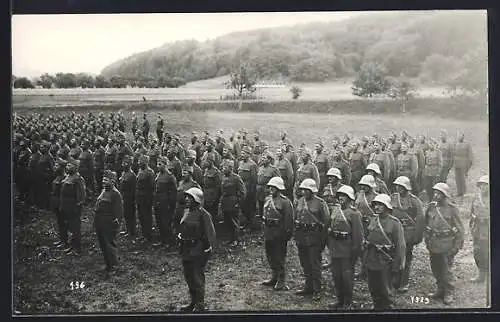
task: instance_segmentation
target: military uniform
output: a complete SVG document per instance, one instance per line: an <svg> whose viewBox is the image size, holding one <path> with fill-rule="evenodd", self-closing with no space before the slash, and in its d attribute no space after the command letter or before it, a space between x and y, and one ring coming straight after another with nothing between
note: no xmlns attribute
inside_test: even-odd
<svg viewBox="0 0 500 322"><path fill-rule="evenodd" d="M174 226L177 228L184 212L184 210L186 205L185 200L185 192L189 189L194 187L197 188L201 189L201 186L196 182L192 179L188 181L184 180L180 181L177 186L177 201L175 209L175 211Z"/></svg>
<svg viewBox="0 0 500 322"><path fill-rule="evenodd" d="M102 191L102 184L103 176L105 165L104 158L105 160L105 153L104 149L100 144L99 147L94 151L93 156L94 173L95 175L96 188L99 193Z"/></svg>
<svg viewBox="0 0 500 322"><path fill-rule="evenodd" d="M154 212L157 226L159 230L161 242L165 244L173 242L174 238L173 237L172 225L173 225L177 199L177 181L175 176L168 170L163 173L159 172L155 180L154 207Z"/></svg>
<svg viewBox="0 0 500 322"><path fill-rule="evenodd" d="M29 172L29 195L28 197L29 203L39 205L41 204L40 200L41 198L38 187L41 179L40 173L38 171L38 164L41 154L39 151L34 149L30 157L28 166Z"/></svg>
<svg viewBox="0 0 500 322"><path fill-rule="evenodd" d="M70 244L72 249L77 252L81 252L81 223L82 207L86 197L85 191L86 191L84 179L77 173L69 175L62 181L61 188L61 208L62 215L67 222L68 229L71 234L71 239Z"/></svg>
<svg viewBox="0 0 500 322"><path fill-rule="evenodd" d="M424 233L425 242L430 255L431 268L438 288L436 296L445 296L451 293L454 288L450 271L450 258L453 258L458 251L463 247L464 237L464 232L462 223L459 217L459 211L456 206L448 202L444 205L438 206L435 202L431 202L428 207L425 214L426 227Z"/></svg>
<svg viewBox="0 0 500 322"><path fill-rule="evenodd" d="M257 164L259 164L259 161L261 156L264 152L265 148L269 147L268 146L267 143L261 140L255 140L253 144L253 149L251 159Z"/></svg>
<svg viewBox="0 0 500 322"><path fill-rule="evenodd" d="M293 188L294 178L293 169L291 164L289 160L284 157L283 156L280 160L279 157L276 161L275 166L279 171L280 175L283 180L284 181L286 190L284 192L285 195L288 199L293 200Z"/></svg>
<svg viewBox="0 0 500 322"><path fill-rule="evenodd" d="M342 177L341 182L346 185L350 185L352 181L351 174L351 169L348 162L347 162L343 159L341 159L337 161L336 160L332 160L331 164L331 168L338 168L341 172Z"/></svg>
<svg viewBox="0 0 500 322"><path fill-rule="evenodd" d="M332 211L333 206L337 204L337 201L336 196L338 189L343 185L340 181L335 185L330 184L332 183L328 183L325 187L323 192L321 196L324 199L328 206L330 211Z"/></svg>
<svg viewBox="0 0 500 322"><path fill-rule="evenodd" d="M335 292L339 304L343 306L352 304L353 286L354 264L361 254L361 250L363 237L363 228L361 220L361 214L355 207L351 206L345 209L341 208L340 204L335 204L330 209L330 220L328 242L328 247L330 255L331 269L335 287Z"/></svg>
<svg viewBox="0 0 500 322"><path fill-rule="evenodd" d="M17 161L17 178L16 185L20 195L21 200L26 201L28 196L30 188L29 175L29 163L31 155L31 151L27 148L23 148L19 153Z"/></svg>
<svg viewBox="0 0 500 322"><path fill-rule="evenodd" d="M171 158L167 158L167 164L166 166L169 171L174 175L178 183L179 182L182 180L182 165L179 159L175 156L174 156L170 159Z"/></svg>
<svg viewBox="0 0 500 322"><path fill-rule="evenodd" d="M266 166L260 166L257 173L257 183L256 190L257 194L256 195L259 208L258 209L258 216L261 217L263 216L263 209L265 200L267 193L266 186L270 179L274 177L279 177L281 176L280 172L277 168L272 165Z"/></svg>
<svg viewBox="0 0 500 322"><path fill-rule="evenodd" d="M239 218L239 213L241 206L241 201L244 200L246 193L246 189L241 178L236 174L232 173L228 176L224 175L222 179L221 188L221 192L220 207L223 214L224 223L230 234L231 241L236 241L239 237L239 231L240 227Z"/></svg>
<svg viewBox="0 0 500 322"><path fill-rule="evenodd" d="M139 220L141 225L143 238L144 237L147 241L151 241L152 237L151 235L152 231L152 215L153 197L155 186L155 174L151 168L147 167L146 169L140 169L137 176L136 188L136 192L135 197Z"/></svg>
<svg viewBox="0 0 500 322"><path fill-rule="evenodd" d="M61 209L61 190L62 182L65 177L64 169L60 169L55 178L52 182L51 199L51 209L56 215L58 230L59 239L62 244L67 247L68 245L68 232L67 221Z"/></svg>
<svg viewBox="0 0 500 322"><path fill-rule="evenodd" d="M210 151L206 150L201 159L201 165L200 165L202 169L206 169L208 165L206 161L209 157L210 158L212 159L215 166L216 167L220 169L221 167L221 158L220 154L216 151L214 150Z"/></svg>
<svg viewBox="0 0 500 322"><path fill-rule="evenodd" d="M222 174L217 168L213 167L205 169L203 179L204 206L204 207L211 215L213 220L217 220L219 202L220 200L221 190Z"/></svg>
<svg viewBox="0 0 500 322"><path fill-rule="evenodd" d="M246 193L244 198L241 202L241 209L243 214L248 222L253 222L255 214L256 208L256 198L257 176L258 168L256 163L250 158L246 162L242 160L239 162L238 169L238 174L242 180L245 186Z"/></svg>
<svg viewBox="0 0 500 322"><path fill-rule="evenodd" d="M142 134L144 138L144 139L147 143L149 139L149 135L150 125L149 120L146 118L143 119L142 128Z"/></svg>
<svg viewBox="0 0 500 322"><path fill-rule="evenodd" d="M277 197L267 196L264 207L264 214L263 218L264 228L265 250L268 263L272 271L272 276L271 280L275 285L277 282L284 283L285 281L286 273L285 269L287 248L287 243L292 237L294 225L294 210L290 199L279 193Z"/></svg>
<svg viewBox="0 0 500 322"><path fill-rule="evenodd" d="M364 174L367 165L366 163L366 159L364 158L362 153L358 151L357 151L350 153L349 160L349 164L350 168L351 178L350 183L351 181L354 185L358 183Z"/></svg>
<svg viewBox="0 0 500 322"><path fill-rule="evenodd" d="M490 249L489 245L490 237L490 202L489 197L485 197L478 193L474 199L471 206L471 216L469 224L470 229L473 240L473 251L476 264L479 270L480 278L488 278L490 262Z"/></svg>
<svg viewBox="0 0 500 322"><path fill-rule="evenodd" d="M390 272L398 272L404 268L406 244L405 244L403 227L401 223L397 218L387 214L372 217L367 228L367 235L364 256L363 254L364 265L367 271L369 289L374 305L375 309L389 309L392 303L390 297Z"/></svg>
<svg viewBox="0 0 500 322"><path fill-rule="evenodd" d="M405 261L404 268L397 280L394 286L398 289L399 288L408 286L411 267L413 256L413 248L423 240L423 233L425 226L423 206L422 202L416 196L409 192L408 195L404 197L397 193L392 194L391 199L393 207L393 216L397 218L402 224L404 232L404 237L406 246Z"/></svg>
<svg viewBox="0 0 500 322"><path fill-rule="evenodd" d="M388 183L390 180L391 168L391 164L389 159L387 155L381 151L382 152L374 152L370 155L368 164L369 163L375 163L379 166L384 182Z"/></svg>
<svg viewBox="0 0 500 322"><path fill-rule="evenodd" d="M365 238L368 233L368 226L372 217L375 216L375 213L371 205L371 204L377 193L372 190L367 194L362 190L360 190L357 195L355 202L355 206L360 212L362 216L363 230L365 233Z"/></svg>
<svg viewBox="0 0 500 322"><path fill-rule="evenodd" d="M149 158L149 166L155 173L158 172L158 165L157 167L158 158L159 158L161 154L159 149L156 147L154 148L150 148L147 154Z"/></svg>
<svg viewBox="0 0 500 322"><path fill-rule="evenodd" d="M424 169L422 175L422 183L423 187L426 191L429 198L432 201L433 191L432 187L438 182L440 178L439 178L442 166L442 160L441 151L436 149L434 150L428 150L425 154L425 162Z"/></svg>
<svg viewBox="0 0 500 322"><path fill-rule="evenodd" d="M446 183L450 171L453 165L453 163L454 149L452 143L445 141L446 142L441 141L439 145L439 151L440 149L442 155L443 163L440 175L440 180L438 181Z"/></svg>
<svg viewBox="0 0 500 322"><path fill-rule="evenodd" d="M80 164L79 165L79 172L82 177L85 181L87 192L86 191L87 197L92 196L94 188L94 171L93 156L91 152L87 149L83 150L79 157Z"/></svg>
<svg viewBox="0 0 500 322"><path fill-rule="evenodd" d="M298 194L298 188L300 185L304 180L309 178L315 180L316 183L320 182L319 173L317 167L311 162L307 162L306 164L302 163L301 162L300 166L297 171L295 184L294 189L294 197L297 198L301 198Z"/></svg>
<svg viewBox="0 0 500 322"><path fill-rule="evenodd" d="M164 129L164 120L161 118L159 118L157 122L156 128L156 132L157 136L159 142L162 142Z"/></svg>
<svg viewBox="0 0 500 322"><path fill-rule="evenodd" d="M404 176L409 178L412 184L412 190L416 192L416 187L413 183L417 180L418 172L418 161L415 155L408 154L404 152L398 155L396 165L397 163L396 170L396 176Z"/></svg>
<svg viewBox="0 0 500 322"><path fill-rule="evenodd" d="M465 178L472 165L473 161L473 157L471 145L465 142L458 142L455 146L454 159L455 177L457 189L457 196L463 196L466 192L466 185Z"/></svg>
<svg viewBox="0 0 500 322"><path fill-rule="evenodd" d="M311 200L306 200L304 196L297 200L296 204L295 233L295 239L298 250L300 263L303 269L306 280L305 289L308 293L318 293L321 289L321 256L322 252L325 247L327 239L327 229L329 225L330 217L328 207L325 201L317 196L313 196Z"/></svg>
<svg viewBox="0 0 500 322"><path fill-rule="evenodd" d="M137 178L130 168L128 171L124 171L119 179L119 190L121 194L123 202L123 207L124 217L128 232L129 236L134 237L136 236L136 209L135 194L136 190Z"/></svg>
<svg viewBox="0 0 500 322"><path fill-rule="evenodd" d="M377 193L381 193L390 194L389 190L385 182L381 179L377 176L375 176L375 182L376 186L374 190Z"/></svg>
<svg viewBox="0 0 500 322"><path fill-rule="evenodd" d="M104 162L105 170L109 170L114 171L115 169L115 164L117 152L117 148L113 145L112 146L108 146L105 152Z"/></svg>
<svg viewBox="0 0 500 322"><path fill-rule="evenodd" d="M37 172L38 182L37 189L38 191L37 196L39 197L38 201L38 205L43 209L49 210L50 206L51 184L53 179L53 175L54 161L51 155L48 152L41 155L38 161L37 168Z"/></svg>
<svg viewBox="0 0 500 322"><path fill-rule="evenodd" d="M312 157L312 161L315 165L318 171L319 177L318 194L322 194L324 187L328 182L328 179L326 174L330 168L330 163L325 153L318 153L316 150Z"/></svg>

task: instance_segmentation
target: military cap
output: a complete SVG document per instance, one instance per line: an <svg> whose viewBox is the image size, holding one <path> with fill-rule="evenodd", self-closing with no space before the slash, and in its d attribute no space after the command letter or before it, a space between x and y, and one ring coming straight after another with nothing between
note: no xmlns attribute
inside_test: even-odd
<svg viewBox="0 0 500 322"><path fill-rule="evenodd" d="M196 155L196 151L190 149L189 151L188 149L188 156L192 158L196 158L197 154Z"/></svg>
<svg viewBox="0 0 500 322"><path fill-rule="evenodd" d="M116 183L117 177L117 173L110 170L105 170L103 176L103 180L107 180L113 182L111 183Z"/></svg>

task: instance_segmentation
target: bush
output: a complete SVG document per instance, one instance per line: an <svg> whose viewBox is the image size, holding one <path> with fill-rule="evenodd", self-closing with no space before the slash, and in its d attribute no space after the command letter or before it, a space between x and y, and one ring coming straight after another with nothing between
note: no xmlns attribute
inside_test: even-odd
<svg viewBox="0 0 500 322"><path fill-rule="evenodd" d="M302 92L302 90L301 88L297 86L294 86L290 88L290 92L292 93L292 98L295 99L293 100L298 99Z"/></svg>

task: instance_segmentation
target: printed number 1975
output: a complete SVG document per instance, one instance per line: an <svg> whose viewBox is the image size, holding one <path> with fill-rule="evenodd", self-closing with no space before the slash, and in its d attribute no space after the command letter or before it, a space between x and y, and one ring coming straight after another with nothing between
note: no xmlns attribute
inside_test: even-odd
<svg viewBox="0 0 500 322"><path fill-rule="evenodd" d="M429 304L430 302L429 298L428 297L410 296L411 303L414 304Z"/></svg>
<svg viewBox="0 0 500 322"><path fill-rule="evenodd" d="M82 280L81 282L77 281L73 282L74 281L70 282L70 286L71 290L83 289L85 286L85 284Z"/></svg>

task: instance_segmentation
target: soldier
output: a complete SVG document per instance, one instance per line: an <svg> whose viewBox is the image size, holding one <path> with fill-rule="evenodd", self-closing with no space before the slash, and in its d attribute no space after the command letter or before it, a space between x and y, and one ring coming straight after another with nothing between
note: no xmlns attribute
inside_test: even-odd
<svg viewBox="0 0 500 322"><path fill-rule="evenodd" d="M82 152L79 157L80 164L79 171L80 175L84 178L86 187L87 188L86 195L88 199L93 195L94 185L94 170L93 157L92 153L89 149L90 142L86 139L82 143Z"/></svg>
<svg viewBox="0 0 500 322"><path fill-rule="evenodd" d="M384 181L380 178L381 174L380 168L379 168L378 164L374 163L370 163L366 168L366 174L373 176L375 180L375 186L376 184L375 191L377 193L382 193L389 194L389 190L386 185Z"/></svg>
<svg viewBox="0 0 500 322"><path fill-rule="evenodd" d="M331 265L330 265L336 291L337 301L334 307L338 309L351 309L352 305L354 264L361 255L361 249L363 237L363 229L361 219L361 214L353 205L355 197L353 188L344 184L337 190L338 202L330 210L330 224L328 228L328 246L330 254Z"/></svg>
<svg viewBox="0 0 500 322"><path fill-rule="evenodd" d="M104 161L105 157L105 151L102 145L102 137L97 137L94 142L94 147L93 160L95 180L97 192L100 193L102 190L102 184L103 176L105 165Z"/></svg>
<svg viewBox="0 0 500 322"><path fill-rule="evenodd" d="M360 145L359 142L353 142L351 145L351 152L349 156L349 166L351 170L350 175L351 173L351 183L355 183L359 182L365 171L367 165L366 160L363 156L363 154L360 149Z"/></svg>
<svg viewBox="0 0 500 322"><path fill-rule="evenodd" d="M72 138L70 142L70 149L69 156L74 159L79 161L79 157L82 151L75 138Z"/></svg>
<svg viewBox="0 0 500 322"><path fill-rule="evenodd" d="M337 203L337 199L336 192L343 184L341 183L342 177L340 169L336 168L330 168L327 173L328 183L325 188L321 196L326 202L328 206L331 212L333 207Z"/></svg>
<svg viewBox="0 0 500 322"><path fill-rule="evenodd" d="M175 134L172 141L172 146L176 156L180 161L182 163L184 163L186 158L186 152L183 146L180 142L180 136L179 134Z"/></svg>
<svg viewBox="0 0 500 322"><path fill-rule="evenodd" d="M158 168L157 163L158 163L158 159L161 155L160 151L157 144L156 140L152 138L150 141L151 142L149 152L148 150L147 154L149 157L149 165L156 174L158 172Z"/></svg>
<svg viewBox="0 0 500 322"><path fill-rule="evenodd" d="M215 140L215 149L222 157L223 153L223 150L225 146L225 142L222 137L222 130L220 130L216 133Z"/></svg>
<svg viewBox="0 0 500 322"><path fill-rule="evenodd" d="M155 244L157 247L161 244L168 245L168 244L173 245L174 239L172 227L174 222L177 198L177 181L175 177L167 168L167 159L164 157L160 157L158 161L158 174L155 180L154 207L154 211L156 222L160 235L160 244Z"/></svg>
<svg viewBox="0 0 500 322"><path fill-rule="evenodd" d="M292 145L292 144L291 140L287 137L287 133L285 129L284 131L281 132L279 146L282 147L284 145Z"/></svg>
<svg viewBox="0 0 500 322"><path fill-rule="evenodd" d="M222 173L214 165L212 158L208 157L206 161L207 165L203 178L203 184L204 202L205 208L211 215L214 221L216 220L218 215L218 208L220 199L221 189Z"/></svg>
<svg viewBox="0 0 500 322"><path fill-rule="evenodd" d="M280 172L277 168L272 165L274 160L271 154L265 152L262 156L261 164L258 170L257 175L257 179L256 194L258 206L258 216L260 219L263 215L263 209L266 196L267 195L266 186L270 179L274 177L280 177Z"/></svg>
<svg viewBox="0 0 500 322"><path fill-rule="evenodd" d="M383 179L386 184L389 182L391 166L390 160L388 159L387 154L383 153L381 144L378 142L374 142L373 147L373 151L369 158L369 163L375 163L379 166L381 173L381 175Z"/></svg>
<svg viewBox="0 0 500 322"><path fill-rule="evenodd" d="M156 130L157 138L159 142L162 142L163 138L164 126L164 121L160 113L159 115L158 113L158 117L156 125Z"/></svg>
<svg viewBox="0 0 500 322"><path fill-rule="evenodd" d="M464 133L460 133L458 137L458 141L455 145L454 154L454 159L455 177L457 189L457 196L459 197L463 196L466 192L466 186L465 179L473 163L473 156L472 149L470 143L464 141Z"/></svg>
<svg viewBox="0 0 500 322"><path fill-rule="evenodd" d="M209 139L206 146L206 150L201 159L201 168L204 169L207 167L206 160L209 156L211 156L213 160L215 166L220 169L221 167L221 158L220 154L216 151L214 149L214 145L213 140Z"/></svg>
<svg viewBox="0 0 500 322"><path fill-rule="evenodd" d="M175 213L174 224L176 228L177 228L186 206L184 193L189 189L194 187L200 189L201 189L199 184L193 180L192 176L193 172L193 167L185 165L182 169L182 178L179 182L177 186L177 201Z"/></svg>
<svg viewBox="0 0 500 322"><path fill-rule="evenodd" d="M389 142L388 151L389 149L392 153L395 159L397 159L399 154L401 151L401 144L402 142L398 140L397 136L395 132L392 132L390 137L389 138Z"/></svg>
<svg viewBox="0 0 500 322"><path fill-rule="evenodd" d="M433 187L439 180L439 176L441 171L442 165L442 160L441 151L436 148L435 142L431 142L429 145L429 149L425 152L425 162L424 169L422 173L422 181L423 187L427 193L428 200L432 200L433 196Z"/></svg>
<svg viewBox="0 0 500 322"><path fill-rule="evenodd" d="M276 152L277 160L276 158L275 167L279 170L281 178L284 179L285 191L283 192L288 199L293 200L293 187L294 179L293 174L294 174L293 170L292 165L288 159L284 157L283 150L282 148L278 148Z"/></svg>
<svg viewBox="0 0 500 322"><path fill-rule="evenodd" d="M413 256L413 248L422 241L424 228L424 217L423 204L418 198L418 197L411 193L412 190L410 178L404 176L400 176L393 182L396 189L396 193L392 194L391 198L392 202L393 210L392 214L402 223L406 248L404 269L400 272L400 276L395 277L396 282L394 286L400 293L404 293L408 291L409 278Z"/></svg>
<svg viewBox="0 0 500 322"><path fill-rule="evenodd" d="M19 192L20 199L24 202L27 201L28 196L30 188L29 179L29 163L31 155L31 150L29 149L25 138L22 138L19 143L20 145L20 150L18 151L17 166L17 178L16 185Z"/></svg>
<svg viewBox="0 0 500 322"><path fill-rule="evenodd" d="M208 260L213 250L216 240L216 235L211 216L203 207L203 193L200 189L194 188L190 188L186 193L186 209L180 222L178 237L180 241L180 251L185 279L188 285L191 298L191 304L181 307L181 311L188 312L198 312L205 311L205 276L204 271Z"/></svg>
<svg viewBox="0 0 500 322"><path fill-rule="evenodd" d="M200 163L202 155L202 145L199 140L196 134L193 131L191 139L191 144L189 147L189 149L195 151L195 163L198 165L200 165Z"/></svg>
<svg viewBox="0 0 500 322"><path fill-rule="evenodd" d="M233 172L233 163L227 161L223 163L223 176L221 186L221 191L220 208L223 214L224 222L225 225L230 234L230 240L231 246L235 246L238 244L240 227L239 218L239 212L246 193L246 190L241 177Z"/></svg>
<svg viewBox="0 0 500 322"><path fill-rule="evenodd" d="M132 112L133 115L131 123L131 130L134 137L135 137L138 127L138 120L135 112Z"/></svg>
<svg viewBox="0 0 500 322"><path fill-rule="evenodd" d="M37 187L38 191L37 195L39 196L38 204L40 208L47 210L51 209L50 208L50 204L51 186L53 178L54 162L52 157L49 153L50 142L44 141L40 147L40 152L41 154L37 165L38 183Z"/></svg>
<svg viewBox="0 0 500 322"><path fill-rule="evenodd" d="M150 243L152 240L152 215L153 197L155 186L155 175L153 171L149 166L149 160L148 156L142 155L139 158L139 170L137 177L135 196L136 204L143 237L146 243Z"/></svg>
<svg viewBox="0 0 500 322"><path fill-rule="evenodd" d="M400 147L400 153L397 158L397 163L396 172L397 176L404 176L410 179L411 184L412 182L413 191L415 191L415 182L417 178L418 172L418 161L416 156L408 153L408 146L406 143L402 143Z"/></svg>
<svg viewBox="0 0 500 322"><path fill-rule="evenodd" d="M69 255L79 255L81 251L81 217L83 204L86 198L86 191L84 179L78 174L79 160L70 159L66 167L66 171L67 175L62 182L61 187L61 199L60 210L67 223L68 230L71 234L70 246L64 250Z"/></svg>
<svg viewBox="0 0 500 322"><path fill-rule="evenodd" d="M390 298L390 282L389 277L392 275L397 276L404 267L405 261L405 253L406 247L403 228L401 222L395 217L391 215L392 207L390 195L384 194L379 194L372 201L374 210L377 215L371 218L367 230L365 250L363 257L364 261L364 265L367 271L369 290L376 310L386 310L392 308L392 302Z"/></svg>
<svg viewBox="0 0 500 322"><path fill-rule="evenodd" d="M142 132L143 137L146 143L148 143L149 134L150 126L149 120L147 119L147 115L145 112L143 115Z"/></svg>
<svg viewBox="0 0 500 322"><path fill-rule="evenodd" d="M38 186L40 180L40 176L38 172L38 163L41 156L39 149L39 145L37 142L33 142L31 146L31 150L32 152L29 160L28 167L29 175L28 186L30 187L29 191L28 200L31 205L35 204L36 205L40 205L40 199Z"/></svg>
<svg viewBox="0 0 500 322"><path fill-rule="evenodd" d="M289 160L292 166L293 174L293 183L297 182L296 181L296 173L299 167L297 162L298 162L297 156L295 152L293 150L293 146L291 145L283 145L282 148L284 155L285 158ZM293 200L293 198L290 199ZM293 185L292 188L293 190Z"/></svg>
<svg viewBox="0 0 500 322"><path fill-rule="evenodd" d="M106 265L105 270L109 276L116 274L116 267L118 263L117 244L117 237L119 230L121 220L122 221L124 213L122 196L115 186L117 178L116 173L106 170L103 176L103 183L104 189L98 197L95 206L94 221L97 237L104 259Z"/></svg>
<svg viewBox="0 0 500 322"><path fill-rule="evenodd" d="M294 190L294 196L296 199L300 198L300 191L299 187L302 182L306 179L313 179L315 183L320 181L318 169L316 167L310 160L311 159L311 155L309 151L302 151L302 163L298 169L297 172Z"/></svg>
<svg viewBox="0 0 500 322"><path fill-rule="evenodd" d="M167 158L167 168L169 171L173 173L176 178L177 182L180 182L182 179L182 165L180 161L177 157L174 149L173 148L169 148L166 154ZM184 199L184 197L181 198Z"/></svg>
<svg viewBox="0 0 500 322"><path fill-rule="evenodd" d="M122 176L121 175L122 169L122 161L125 155L132 156L133 152L131 148L125 140L125 137L123 133L119 133L117 136L117 151L115 157L115 166L114 168L116 172L118 177Z"/></svg>
<svg viewBox="0 0 500 322"><path fill-rule="evenodd" d="M294 210L291 201L281 193L286 189L282 178L278 177L272 177L267 184L267 186L270 192L266 199L263 218L264 228L265 250L267 259L272 272L272 277L262 283L265 286L271 286L276 290L289 290L285 282L286 272L285 267L286 261L287 245L293 234L294 222Z"/></svg>
<svg viewBox="0 0 500 322"><path fill-rule="evenodd" d="M450 270L450 264L454 257L463 246L464 238L464 231L462 223L459 217L459 211L457 207L448 200L451 198L449 186L444 183L436 183L433 187L434 193L433 200L429 205L426 211L425 216L426 227L424 233L425 242L430 255L431 269L436 280L437 288L436 292L430 293L428 296L435 299L443 299L446 305L453 303L453 299L452 292L454 288Z"/></svg>
<svg viewBox="0 0 500 322"><path fill-rule="evenodd" d="M268 146L266 142L261 140L260 139L260 135L258 131L255 131L254 136L253 149L252 154L252 158L258 165L260 158L260 157Z"/></svg>
<svg viewBox="0 0 500 322"><path fill-rule="evenodd" d="M319 142L315 144L315 150L312 157L312 160L318 170L319 178L320 178L318 190L318 194L321 195L323 191L324 186L326 185L328 181L326 173L330 167L330 163L327 157L323 152L323 147L324 149L323 143Z"/></svg>
<svg viewBox="0 0 500 322"><path fill-rule="evenodd" d="M133 240L136 236L136 209L135 196L137 180L137 176L135 174L131 169L132 158L127 155L123 158L122 165L123 170L122 175L119 179L119 190L121 194L123 201L123 207L124 217L128 235Z"/></svg>
<svg viewBox="0 0 500 322"><path fill-rule="evenodd" d="M470 280L473 282L482 283L488 278L490 269L489 268L490 262L489 255L490 249L489 244L490 236L489 232L490 228L490 207L489 184L489 180L488 176L481 176L477 182L478 192L473 201L471 207L471 217L469 223L471 234L473 238L473 242L474 258L479 271L478 276Z"/></svg>
<svg viewBox="0 0 500 322"><path fill-rule="evenodd" d="M330 162L330 167L334 168L338 168L341 172L342 176L342 183L348 185L350 184L351 180L351 169L348 162L344 159L343 155L345 155L346 154L338 150L337 151L333 151L331 155L332 157L331 161Z"/></svg>
<svg viewBox="0 0 500 322"><path fill-rule="evenodd" d="M295 227L295 240L297 245L300 263L302 267L306 279L304 287L296 292L297 295L313 295L318 296L321 289L321 255L326 243L327 235L327 229L329 225L330 216L327 204L324 200L315 195L318 191L317 185L315 181L311 179L305 179L299 186L302 196L296 201L295 210L296 208Z"/></svg>
<svg viewBox="0 0 500 322"><path fill-rule="evenodd" d="M425 163L425 155L423 151L419 146L415 145L415 141L413 138L409 138L408 141L408 154L413 155L417 158L417 176L414 182L413 181L415 188L414 193L419 194L422 190L422 175Z"/></svg>
<svg viewBox="0 0 500 322"><path fill-rule="evenodd" d="M238 174L244 183L246 192L245 197L241 202L241 209L244 216L246 220L246 224L250 227L253 223L256 210L256 196L257 176L258 168L256 163L250 158L251 152L250 147L246 146L242 150L238 167Z"/></svg>
<svg viewBox="0 0 500 322"><path fill-rule="evenodd" d="M105 149L105 155L104 160L105 170L114 170L115 168L115 163L117 156L117 146L116 148L115 142L113 138L109 138L108 143L108 144Z"/></svg>
<svg viewBox="0 0 500 322"><path fill-rule="evenodd" d="M193 179L197 182L203 187L204 182L203 175L204 174L202 170L196 162L196 152L193 150L188 150L188 152L186 158L186 164L189 166L193 167Z"/></svg>
<svg viewBox="0 0 500 322"><path fill-rule="evenodd" d="M54 243L54 247L55 246L60 249L66 249L69 247L68 240L68 231L67 222L61 210L61 190L62 182L65 177L65 168L67 164L66 160L61 159L57 159L55 163L55 167L54 172L55 178L52 182L51 209L56 215L58 230L58 234L59 240Z"/></svg>
<svg viewBox="0 0 500 322"><path fill-rule="evenodd" d="M451 142L448 142L446 130L441 130L441 141L439 145L439 149L441 152L443 160L443 163L440 175L440 182L447 182L448 175L453 165L454 148Z"/></svg>

